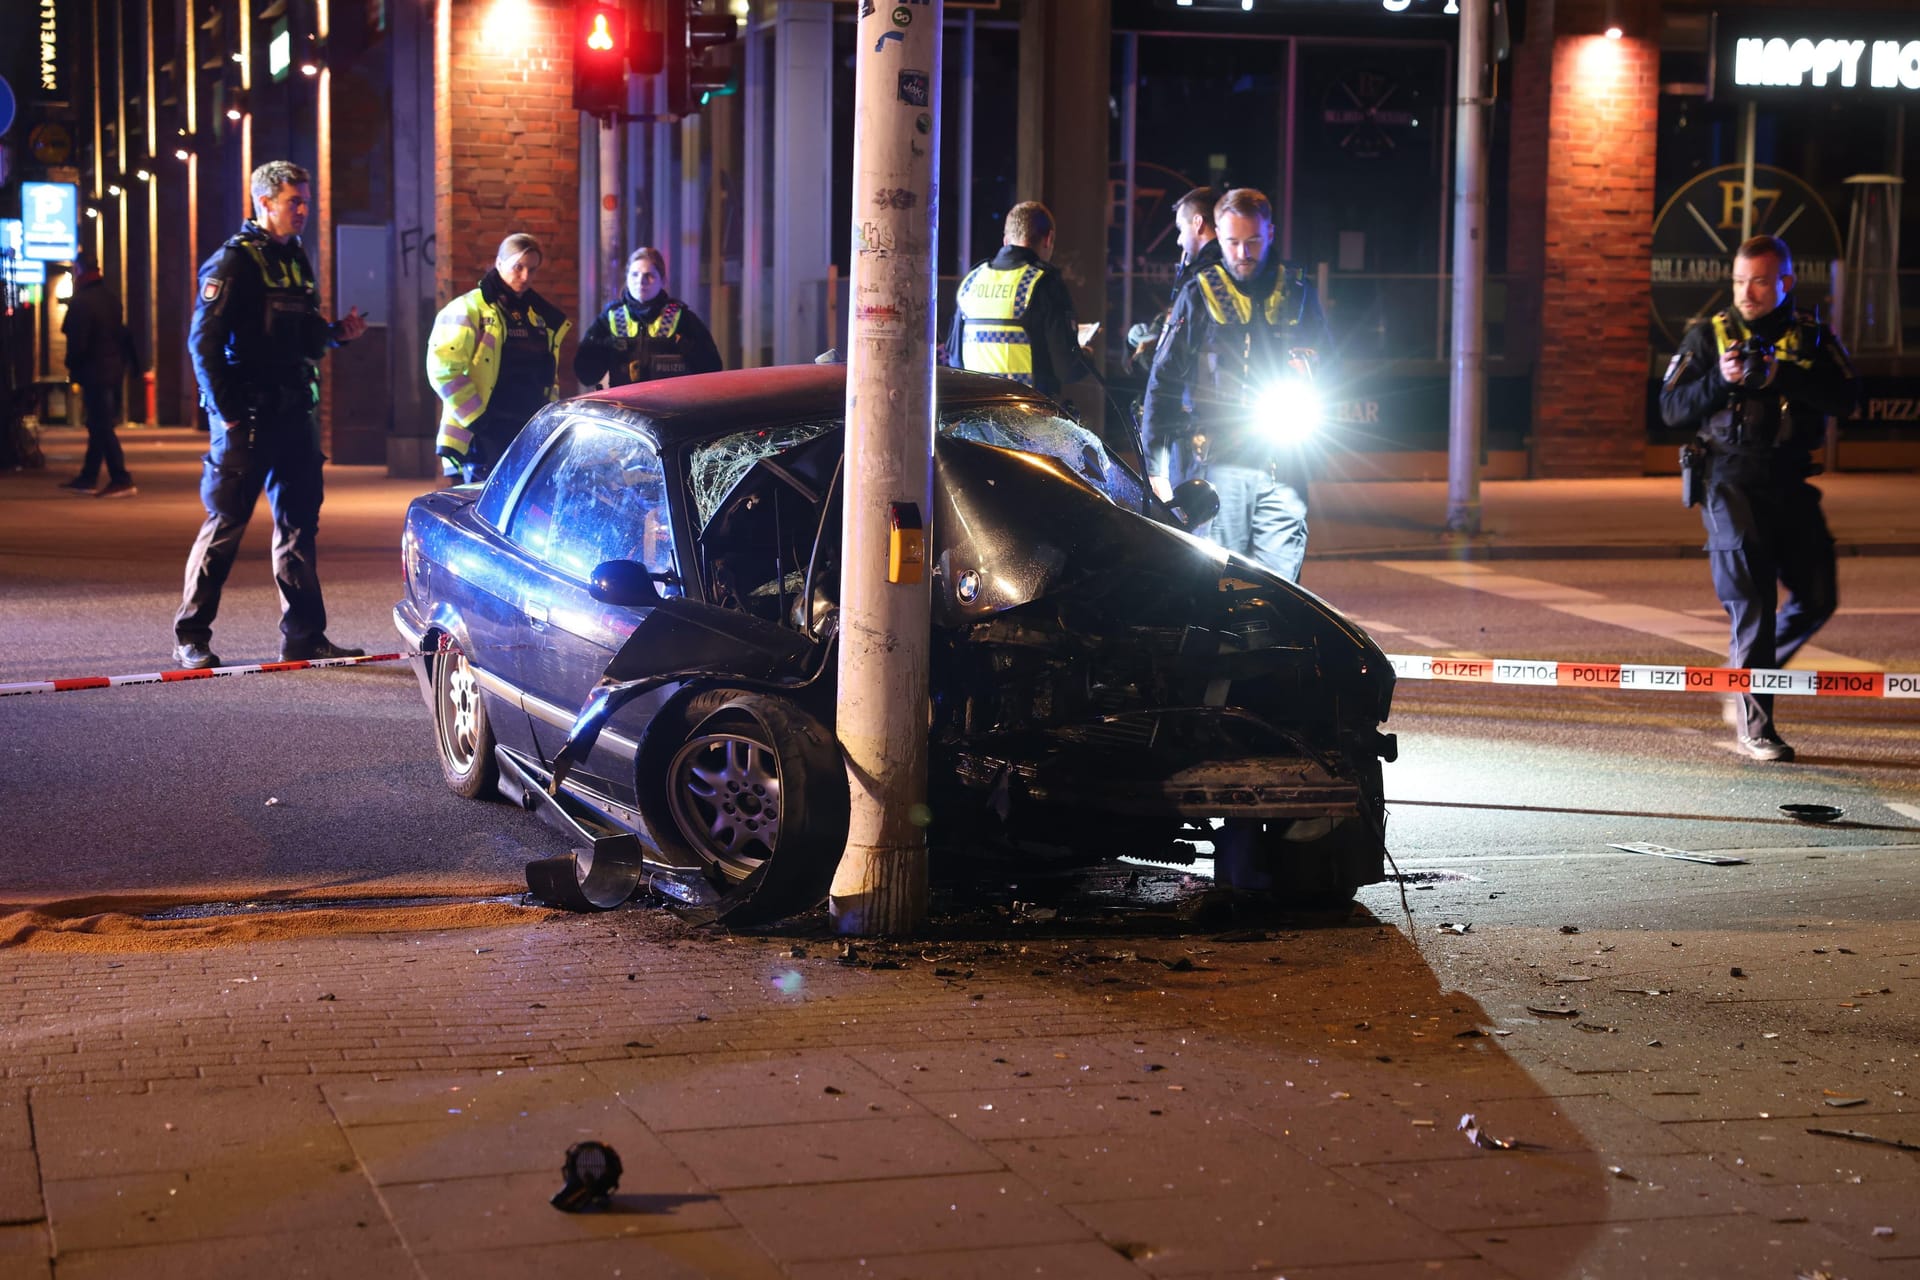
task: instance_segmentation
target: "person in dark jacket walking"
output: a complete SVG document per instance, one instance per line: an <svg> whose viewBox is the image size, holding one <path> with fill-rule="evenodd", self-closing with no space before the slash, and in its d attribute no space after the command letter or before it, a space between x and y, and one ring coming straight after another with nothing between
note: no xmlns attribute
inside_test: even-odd
<svg viewBox="0 0 1920 1280"><path fill-rule="evenodd" d="M1837 605L1837 571L1833 539L1824 518L1810 451L1824 439L1825 418L1851 414L1858 384L1849 358L1839 339L1813 316L1793 309L1794 268L1788 245L1775 236L1757 236L1738 247L1732 270L1734 305L1689 329L1665 374L1660 400L1663 420L1670 426L1694 426L1704 476L1701 499L1713 587L1730 620L1729 666L1770 670L1787 661L1832 615ZM1795 753L1774 728L1772 694L1748 692L1735 696L1730 708L1739 750L1759 761L1791 761ZM1790 594L1784 606L1778 604L1780 586Z"/></svg>
<svg viewBox="0 0 1920 1280"><path fill-rule="evenodd" d="M593 322L574 356L574 372L582 387L596 387L604 377L612 387L720 370L724 364L711 333L692 309L666 291L667 271L663 253L653 247L635 249L628 259L624 291Z"/></svg>
<svg viewBox="0 0 1920 1280"><path fill-rule="evenodd" d="M60 486L73 492L104 498L132 497L138 491L127 469L117 431L123 413L124 387L128 371L141 367L132 337L123 319L119 300L88 253L82 253L76 261L76 282L61 329L66 338L66 364L71 381L80 386L88 443L80 474ZM108 477L104 488L95 485L103 463Z"/></svg>
<svg viewBox="0 0 1920 1280"><path fill-rule="evenodd" d="M321 313L314 272L299 239L312 207L309 172L288 161L273 161L254 169L249 185L256 214L202 265L188 344L211 433L200 490L206 516L188 557L182 601L174 618L176 664L193 670L221 665L210 648L211 631L226 581L263 488L274 516L273 571L281 605L281 658L288 661L360 657L365 651L336 645L325 636L326 614L316 566L316 534L323 494L317 363L331 348L362 336L368 324L357 308L332 323Z"/></svg>

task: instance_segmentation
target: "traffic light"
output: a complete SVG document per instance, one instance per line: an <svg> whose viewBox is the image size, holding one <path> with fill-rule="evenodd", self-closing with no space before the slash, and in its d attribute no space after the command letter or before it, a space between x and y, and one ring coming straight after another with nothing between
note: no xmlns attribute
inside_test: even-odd
<svg viewBox="0 0 1920 1280"><path fill-rule="evenodd" d="M733 57L740 30L736 21L729 13L705 13L700 0L666 0L667 20L664 33L667 59L667 112L682 117L697 113L711 96L733 91L735 70ZM712 7L719 7L723 0L711 0Z"/></svg>
<svg viewBox="0 0 1920 1280"><path fill-rule="evenodd" d="M625 112L627 104L626 81L628 50L626 14L619 5L595 0L579 0L575 15L573 105L578 110L597 115Z"/></svg>

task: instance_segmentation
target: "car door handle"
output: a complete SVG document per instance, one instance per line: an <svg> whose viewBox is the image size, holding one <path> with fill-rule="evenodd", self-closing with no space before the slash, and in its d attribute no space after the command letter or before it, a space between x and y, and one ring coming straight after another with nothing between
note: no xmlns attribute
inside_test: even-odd
<svg viewBox="0 0 1920 1280"><path fill-rule="evenodd" d="M528 600L525 605L525 612L532 630L541 631L546 629L549 615L548 606L545 601Z"/></svg>

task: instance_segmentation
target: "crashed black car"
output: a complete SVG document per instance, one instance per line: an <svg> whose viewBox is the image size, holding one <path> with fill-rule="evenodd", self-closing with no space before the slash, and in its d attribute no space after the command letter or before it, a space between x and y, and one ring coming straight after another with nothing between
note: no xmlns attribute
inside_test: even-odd
<svg viewBox="0 0 1920 1280"><path fill-rule="evenodd" d="M847 785L833 730L845 366L799 366L721 373L625 387L550 405L529 422L486 483L429 493L410 504L403 539L405 587L394 621L413 651L447 784L466 797L501 791L574 835L575 853L528 867L535 892L578 907L612 907L643 882L741 921L778 919L822 900L846 838ZM1192 861L1198 842L1236 848L1269 871L1279 900L1301 906L1339 905L1384 873L1383 764L1393 669L1364 631L1319 598L1184 531L1129 467L1043 396L1007 380L942 369L927 559L932 587L929 836L936 858Z"/></svg>

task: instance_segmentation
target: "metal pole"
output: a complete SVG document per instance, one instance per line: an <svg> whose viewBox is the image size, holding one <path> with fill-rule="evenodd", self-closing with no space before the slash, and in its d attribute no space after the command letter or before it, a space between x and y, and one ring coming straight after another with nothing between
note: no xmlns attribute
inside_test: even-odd
<svg viewBox="0 0 1920 1280"><path fill-rule="evenodd" d="M1123 329L1133 323L1137 248L1137 186L1136 175L1137 153L1138 55L1138 34L1128 33L1122 37L1124 84L1122 88L1122 158L1124 198L1123 235L1124 242L1121 322Z"/></svg>
<svg viewBox="0 0 1920 1280"><path fill-rule="evenodd" d="M829 906L839 933L886 934L912 930L927 911L926 799L930 594L923 552L914 571L895 571L907 532L921 533L932 518L933 370L942 0L927 6L872 5L857 22L851 288L837 730L846 757L851 803L848 843L830 890Z"/></svg>
<svg viewBox="0 0 1920 1280"><path fill-rule="evenodd" d="M972 265L972 192L974 179L973 160L976 28L974 11L970 9L964 13L962 22L961 91L959 104L957 173L961 194L956 202L957 233L956 238L955 275L963 275Z"/></svg>
<svg viewBox="0 0 1920 1280"><path fill-rule="evenodd" d="M1456 170L1454 200L1449 443L1449 490L1447 530L1473 535L1481 528L1480 463L1485 404L1483 306L1488 118L1491 110L1487 87L1489 44L1488 0L1461 0L1457 84Z"/></svg>
<svg viewBox="0 0 1920 1280"><path fill-rule="evenodd" d="M597 200L598 210L595 259L595 292L580 299L579 314L585 321L596 315L598 308L617 297L624 281L621 259L625 247L622 235L624 216L622 207L624 165L623 142L628 127L608 120L597 123ZM631 109L632 82L628 80L628 102Z"/></svg>
<svg viewBox="0 0 1920 1280"><path fill-rule="evenodd" d="M1741 220L1741 242L1743 243L1753 235L1752 219L1755 176L1755 137L1757 121L1757 103L1748 101L1744 121L1743 193Z"/></svg>

